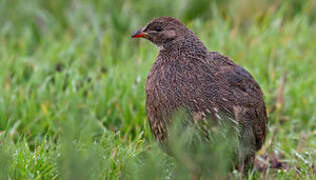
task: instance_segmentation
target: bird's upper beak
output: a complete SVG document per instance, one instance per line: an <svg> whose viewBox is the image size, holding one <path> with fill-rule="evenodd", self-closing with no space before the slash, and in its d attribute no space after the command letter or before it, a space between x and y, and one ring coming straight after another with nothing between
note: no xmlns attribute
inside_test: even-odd
<svg viewBox="0 0 316 180"><path fill-rule="evenodd" d="M142 30L144 29L141 29L137 30L137 31L133 33L131 37L134 38L139 38L148 36L148 34L147 33Z"/></svg>

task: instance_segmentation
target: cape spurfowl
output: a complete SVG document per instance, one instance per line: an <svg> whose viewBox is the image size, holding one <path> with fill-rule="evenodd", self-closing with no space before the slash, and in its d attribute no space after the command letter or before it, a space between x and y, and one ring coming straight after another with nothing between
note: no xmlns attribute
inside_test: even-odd
<svg viewBox="0 0 316 180"><path fill-rule="evenodd" d="M133 34L131 38L144 38L150 41L160 49L159 53L153 66L148 75L146 86L146 110L149 122L153 135L160 143L164 144L168 139L168 127L173 119L171 118L174 113L181 108L187 109L194 124L200 121L208 121L212 122L222 120L221 115L226 115L232 120L237 122L240 129L240 139L247 146L240 163L244 165L249 165L253 164L256 152L260 149L264 142L266 134L267 114L262 91L252 76L243 68L235 64L231 59L216 52L209 51L196 35L177 19L170 17L161 17L154 19L145 26Z"/></svg>

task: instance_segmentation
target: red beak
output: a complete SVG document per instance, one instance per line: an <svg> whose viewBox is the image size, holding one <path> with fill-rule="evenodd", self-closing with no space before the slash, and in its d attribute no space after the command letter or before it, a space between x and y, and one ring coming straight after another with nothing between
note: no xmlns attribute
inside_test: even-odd
<svg viewBox="0 0 316 180"><path fill-rule="evenodd" d="M131 37L134 38L138 38L143 37L147 34L143 32L142 29L137 30L135 33L133 33Z"/></svg>

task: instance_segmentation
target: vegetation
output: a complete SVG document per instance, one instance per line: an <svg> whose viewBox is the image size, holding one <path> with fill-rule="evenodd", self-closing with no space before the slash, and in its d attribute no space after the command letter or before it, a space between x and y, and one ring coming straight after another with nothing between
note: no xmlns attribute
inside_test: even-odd
<svg viewBox="0 0 316 180"><path fill-rule="evenodd" d="M259 159L268 161L270 157L277 157L281 168L265 168L261 171L254 169L248 173L248 179L272 178L289 179L315 179L316 174L316 100L316 33L316 1L284 0L271 1L267 0L256 1L248 0L233 1L181 0L139 1L126 0L108 1L96 0L49 1L33 0L0 0L0 7L0 95L0 179L157 179L189 178L186 170L173 158L164 153L155 142L151 134L144 109L145 100L144 87L147 74L159 50L145 40L130 40L130 34L154 17L161 16L173 16L183 20L189 28L196 32L209 49L218 51L231 57L234 61L247 69L260 84L264 92L269 115L269 133L264 146L258 153ZM232 176L238 176L233 171Z"/></svg>

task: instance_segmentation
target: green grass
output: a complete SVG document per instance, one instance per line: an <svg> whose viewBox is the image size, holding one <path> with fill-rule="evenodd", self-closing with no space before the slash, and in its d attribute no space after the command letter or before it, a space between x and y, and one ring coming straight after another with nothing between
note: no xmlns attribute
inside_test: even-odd
<svg viewBox="0 0 316 180"><path fill-rule="evenodd" d="M168 15L177 17L183 20L189 28L196 32L209 49L218 51L228 56L251 72L264 91L269 117L268 137L264 146L258 155L278 153L283 155L282 161L289 163L290 170L268 169L266 175L257 171L249 172L248 179L259 179L264 177L286 179L314 179L316 162L316 58L316 5L314 1L257 1L243 0L238 3L234 1L184 1L133 1L129 0L109 1L80 1L0 0L0 7L0 170L0 179L154 179L183 178L183 169L179 169L175 160L164 153L155 143L150 131L145 112L145 79L158 50L145 40L131 40L130 34L156 16ZM283 95L279 96L281 87L284 87ZM281 81L286 75L286 81Z"/></svg>

